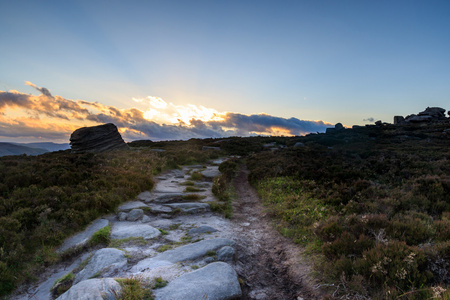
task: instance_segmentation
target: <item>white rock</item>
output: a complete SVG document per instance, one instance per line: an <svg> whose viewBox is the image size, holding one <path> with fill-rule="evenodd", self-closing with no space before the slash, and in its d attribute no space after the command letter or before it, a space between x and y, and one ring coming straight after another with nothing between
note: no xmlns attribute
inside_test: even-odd
<svg viewBox="0 0 450 300"><path fill-rule="evenodd" d="M153 227L147 224L137 224L133 222L117 222L113 224L111 235L111 239L124 239L132 237L141 237L145 239L152 239L160 235L160 231Z"/></svg>
<svg viewBox="0 0 450 300"><path fill-rule="evenodd" d="M97 274L102 274L100 275L106 276L110 275L114 272L122 269L126 266L127 262L127 258L125 256L123 251L113 248L104 248L95 252L95 253L89 261L85 268L75 275L74 284L75 284L88 279Z"/></svg>
<svg viewBox="0 0 450 300"><path fill-rule="evenodd" d="M141 201L130 201L121 205L118 209L119 211L123 211L127 212L133 209L149 207L143 202Z"/></svg>
<svg viewBox="0 0 450 300"><path fill-rule="evenodd" d="M130 221L136 221L140 219L144 214L144 211L142 209L136 208L138 209L133 209L128 213L127 220Z"/></svg>
<svg viewBox="0 0 450 300"><path fill-rule="evenodd" d="M116 300L115 294L120 294L121 290L120 284L111 278L105 278L103 279L91 279L83 281L73 286L66 292L55 300Z"/></svg>
<svg viewBox="0 0 450 300"><path fill-rule="evenodd" d="M61 247L56 252L61 253L67 251L67 250L85 246L89 241L93 234L97 231L109 225L109 221L105 219L97 219L82 232L79 233L65 240L65 241Z"/></svg>
<svg viewBox="0 0 450 300"><path fill-rule="evenodd" d="M181 276L172 281L165 287L160 289L154 290L155 298L157 300L184 299L201 299L216 300L235 299L240 297L242 293L238 280L237 275L233 268L227 264L222 262L215 262L195 271Z"/></svg>

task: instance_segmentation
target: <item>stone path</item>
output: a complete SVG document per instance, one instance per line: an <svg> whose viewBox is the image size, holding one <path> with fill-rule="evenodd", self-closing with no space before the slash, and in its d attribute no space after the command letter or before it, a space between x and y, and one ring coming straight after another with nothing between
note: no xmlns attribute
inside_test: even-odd
<svg viewBox="0 0 450 300"><path fill-rule="evenodd" d="M59 251L64 253L84 246L94 232L107 226L111 227L110 237L112 241L108 247L82 254L71 266L64 270L55 270L45 281L15 299L52 299L50 289L55 280L69 273L74 273L73 285L69 290L57 298L58 300L81 299L114 299L114 293L120 293L121 288L114 279L137 277L152 286L157 277L168 282L167 286L153 291L156 299L235 299L241 297L242 293L237 274L234 269L235 245L230 221L210 211L210 203L218 200L211 194L212 178L219 175L218 166L220 160L206 166L198 165L185 167L181 170L174 170L160 175L154 190L141 193L134 201L125 203L119 207L117 214L106 216L96 221L83 232L67 239Z"/></svg>

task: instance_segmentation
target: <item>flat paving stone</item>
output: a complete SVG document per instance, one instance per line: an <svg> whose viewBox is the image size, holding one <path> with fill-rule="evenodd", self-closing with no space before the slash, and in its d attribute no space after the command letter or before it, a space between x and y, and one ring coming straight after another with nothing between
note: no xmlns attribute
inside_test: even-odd
<svg viewBox="0 0 450 300"><path fill-rule="evenodd" d="M202 174L204 178L211 179L220 175L221 175L220 171L216 168L208 168L208 169L200 173Z"/></svg>
<svg viewBox="0 0 450 300"><path fill-rule="evenodd" d="M125 256L125 252L118 249L112 248L104 248L95 252L91 259L90 259L88 263L80 272L76 274L74 281L74 285L75 284L88 279L97 274L105 275L105 272L112 272L123 269L127 263L127 259ZM113 274L108 274L109 276Z"/></svg>
<svg viewBox="0 0 450 300"><path fill-rule="evenodd" d="M220 238L218 239L203 240L192 244L190 244L183 246L170 250L163 252L154 257L145 259L139 262L131 268L131 272L138 273L150 269L161 266L165 266L173 264L178 262L195 260L204 256L205 256L208 251L215 251L225 246L234 246L235 242L232 240Z"/></svg>
<svg viewBox="0 0 450 300"><path fill-rule="evenodd" d="M184 194L179 192L175 192L177 193L154 193L151 197L147 198L150 199L146 202L162 203L165 203L173 201L181 201Z"/></svg>
<svg viewBox="0 0 450 300"><path fill-rule="evenodd" d="M208 203L188 202L184 202L186 203L169 203L165 205L168 206L173 209L179 209L184 212L194 213L207 210L211 207Z"/></svg>
<svg viewBox="0 0 450 300"><path fill-rule="evenodd" d="M171 207L163 205L151 205L150 207L150 211L153 213L170 213L174 210Z"/></svg>
<svg viewBox="0 0 450 300"><path fill-rule="evenodd" d="M212 227L208 226L201 226L197 228L193 228L188 231L188 235L192 236L198 234L208 233L217 232L218 230Z"/></svg>
<svg viewBox="0 0 450 300"><path fill-rule="evenodd" d="M181 193L184 188L184 187L177 185L175 186L164 186L156 187L153 192L156 193Z"/></svg>
<svg viewBox="0 0 450 300"><path fill-rule="evenodd" d="M123 204L118 207L118 211L122 211L126 212L136 209L148 207L148 205L141 201L131 201Z"/></svg>
<svg viewBox="0 0 450 300"><path fill-rule="evenodd" d="M150 225L146 224L131 222L117 222L113 224L111 235L111 239L124 239L134 237L141 237L145 239L153 239L161 234L159 230L155 228Z"/></svg>
<svg viewBox="0 0 450 300"><path fill-rule="evenodd" d="M97 219L83 231L65 240L61 247L57 251L58 253L62 253L70 249L74 249L76 248L83 247L87 244L94 233L99 230L109 225L109 221L105 219Z"/></svg>
<svg viewBox="0 0 450 300"><path fill-rule="evenodd" d="M233 268L228 264L221 262L214 262L200 269L181 276L172 281L164 288L154 290L155 298L157 300L184 299L199 299L218 300L235 299L240 298L242 294L237 275Z"/></svg>
<svg viewBox="0 0 450 300"><path fill-rule="evenodd" d="M151 200L152 195L150 191L143 191L145 192L141 192L137 197L138 200L141 200L147 202L150 198Z"/></svg>

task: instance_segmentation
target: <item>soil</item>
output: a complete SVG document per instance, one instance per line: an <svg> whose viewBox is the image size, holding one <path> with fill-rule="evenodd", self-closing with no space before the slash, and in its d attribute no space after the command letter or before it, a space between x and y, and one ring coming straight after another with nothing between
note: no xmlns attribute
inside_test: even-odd
<svg viewBox="0 0 450 300"><path fill-rule="evenodd" d="M243 281L243 299L321 299L318 291L313 288L314 280L310 275L311 267L305 260L302 248L283 236L272 227L272 221L266 214L257 193L248 181L248 170L244 165L239 171L238 176L234 179L233 184L238 197L232 201L233 211L232 221L235 233L234 240L236 241L237 255L236 270L239 276Z"/></svg>

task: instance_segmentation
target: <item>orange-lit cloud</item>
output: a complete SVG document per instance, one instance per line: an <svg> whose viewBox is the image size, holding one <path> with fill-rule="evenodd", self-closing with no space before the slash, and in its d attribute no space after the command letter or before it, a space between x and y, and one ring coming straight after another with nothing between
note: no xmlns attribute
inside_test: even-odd
<svg viewBox="0 0 450 300"><path fill-rule="evenodd" d="M310 121L293 118L286 119L265 114L248 115L226 112L219 112L211 108L189 104L185 105L175 105L167 102L160 98L151 96L141 99L132 98L134 101L149 107L145 110L135 108L123 109L104 105L100 103L81 100L72 100L57 96L53 96L48 89L37 86L29 81L25 83L37 90L42 94L37 96L13 91L0 91L0 137L13 137L68 141L71 132L79 127L96 125L104 123L113 123L117 125L124 138L128 140L141 139L151 139L156 140L235 136L264 135L301 135L311 132L321 132L332 125L321 121Z"/></svg>

